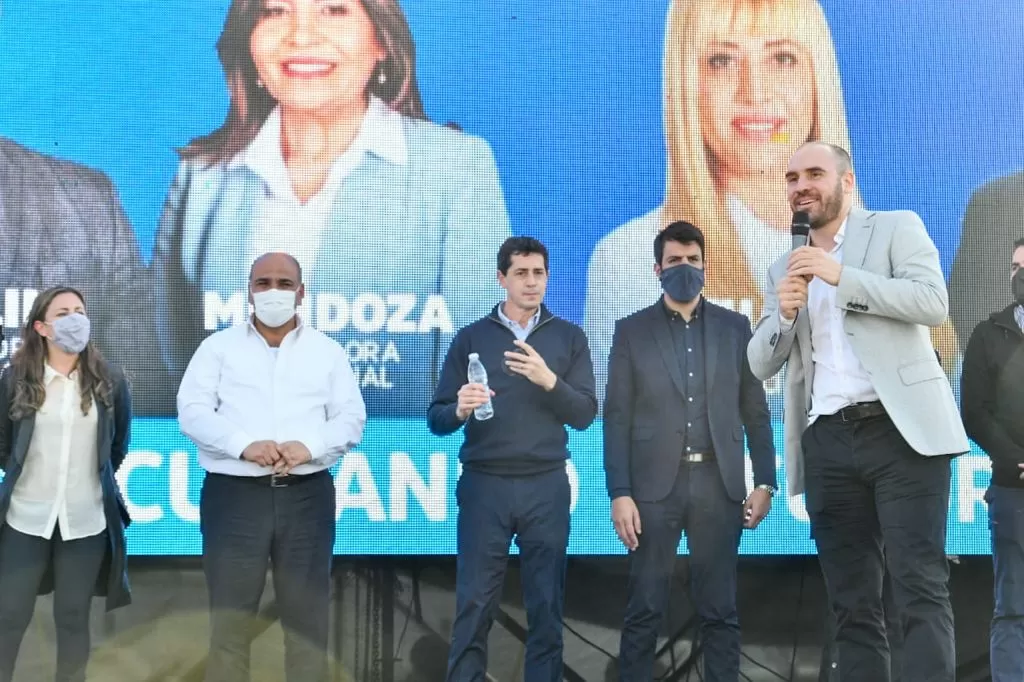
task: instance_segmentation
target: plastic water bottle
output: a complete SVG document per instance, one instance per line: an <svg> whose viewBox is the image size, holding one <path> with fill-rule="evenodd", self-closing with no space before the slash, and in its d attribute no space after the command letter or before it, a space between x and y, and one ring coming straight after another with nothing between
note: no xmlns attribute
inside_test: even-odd
<svg viewBox="0 0 1024 682"><path fill-rule="evenodd" d="M469 362L467 374L469 382L481 384L488 390L488 380L486 371L476 352L469 354ZM492 402L488 397L487 403L474 409L474 415L478 421L483 421L492 418L494 414Z"/></svg>

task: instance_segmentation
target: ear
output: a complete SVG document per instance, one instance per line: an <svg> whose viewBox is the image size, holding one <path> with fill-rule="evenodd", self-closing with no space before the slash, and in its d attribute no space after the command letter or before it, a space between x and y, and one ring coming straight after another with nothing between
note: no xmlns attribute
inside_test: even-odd
<svg viewBox="0 0 1024 682"><path fill-rule="evenodd" d="M297 294L296 307L301 307L304 300L305 294L304 284L300 284L296 292Z"/></svg>
<svg viewBox="0 0 1024 682"><path fill-rule="evenodd" d="M855 186L855 177L852 171L848 170L842 175L841 182L845 194L852 194Z"/></svg>
<svg viewBox="0 0 1024 682"><path fill-rule="evenodd" d="M36 333L45 338L47 335L42 332L45 327L45 323L38 321L33 322L33 328L36 332Z"/></svg>
<svg viewBox="0 0 1024 682"><path fill-rule="evenodd" d="M661 266L659 263L655 263L653 269L654 273L656 277L660 278L662 270Z"/></svg>
<svg viewBox="0 0 1024 682"><path fill-rule="evenodd" d="M508 289L506 277L500 270L497 270L497 280L499 284L502 288L506 290Z"/></svg>

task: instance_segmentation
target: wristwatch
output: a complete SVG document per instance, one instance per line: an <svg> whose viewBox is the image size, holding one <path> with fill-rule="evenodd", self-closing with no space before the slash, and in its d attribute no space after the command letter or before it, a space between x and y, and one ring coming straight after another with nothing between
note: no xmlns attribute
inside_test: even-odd
<svg viewBox="0 0 1024 682"><path fill-rule="evenodd" d="M776 488L768 484L762 484L755 486L755 489L759 489L767 491L770 497L774 497L777 491Z"/></svg>

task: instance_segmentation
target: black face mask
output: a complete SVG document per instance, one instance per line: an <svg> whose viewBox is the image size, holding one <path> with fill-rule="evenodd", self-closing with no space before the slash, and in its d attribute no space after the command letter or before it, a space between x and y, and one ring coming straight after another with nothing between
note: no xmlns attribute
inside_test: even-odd
<svg viewBox="0 0 1024 682"><path fill-rule="evenodd" d="M1019 304L1024 305L1024 268L1021 268L1015 273L1011 279L1011 290L1015 300Z"/></svg>

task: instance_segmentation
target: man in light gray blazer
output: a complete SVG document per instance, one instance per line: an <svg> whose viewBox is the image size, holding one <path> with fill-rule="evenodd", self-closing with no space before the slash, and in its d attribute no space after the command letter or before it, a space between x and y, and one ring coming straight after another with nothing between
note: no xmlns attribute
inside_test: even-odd
<svg viewBox="0 0 1024 682"><path fill-rule="evenodd" d="M810 244L775 262L769 271L764 310L747 350L751 370L764 381L787 365L784 426L788 491L791 496L806 492L806 505L836 623L841 682L884 682L891 678L882 603L883 561L892 577L904 642L902 681L955 682L955 650L945 547L951 456L970 449L952 391L930 342L929 327L941 324L948 314L948 298L936 248L918 216L910 211L872 212L851 208L855 180L847 151L822 143L807 143L793 155L786 176L791 208L811 214Z"/></svg>
<svg viewBox="0 0 1024 682"><path fill-rule="evenodd" d="M93 336L104 355L127 372L134 386L134 412L143 415L163 412L163 408L147 399L166 375L162 367L154 335L150 289L133 230L127 221L110 179L98 171L37 153L8 139L0 138L0 308L6 340L0 354L6 362L22 321L30 309L34 292L58 285L74 287L84 294ZM173 415L173 404L164 407Z"/></svg>

